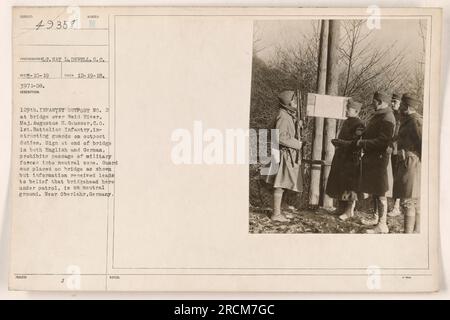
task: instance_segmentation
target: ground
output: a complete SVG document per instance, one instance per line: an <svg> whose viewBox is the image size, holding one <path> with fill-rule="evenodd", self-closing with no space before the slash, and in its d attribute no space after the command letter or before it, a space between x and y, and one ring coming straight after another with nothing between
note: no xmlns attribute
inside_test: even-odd
<svg viewBox="0 0 450 320"><path fill-rule="evenodd" d="M360 221L362 217L369 217L371 213L367 213L360 211L356 211L355 216L345 221L341 221L338 217L338 215L334 215L322 209L314 210L298 210L293 207L284 208L283 211L288 211L292 213L294 217L290 222L286 223L275 222L271 221L269 217L272 212L272 208L266 208L250 207L249 212L249 232L252 233L351 233L364 233L369 227L362 225ZM393 218L388 217L388 224L390 233L403 233L403 216L401 215Z"/></svg>

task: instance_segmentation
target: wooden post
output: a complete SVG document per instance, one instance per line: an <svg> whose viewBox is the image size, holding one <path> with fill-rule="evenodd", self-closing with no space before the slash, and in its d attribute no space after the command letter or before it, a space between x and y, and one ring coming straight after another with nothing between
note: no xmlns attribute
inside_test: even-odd
<svg viewBox="0 0 450 320"><path fill-rule="evenodd" d="M319 51L318 73L317 78L317 94L325 94L326 90L326 81L328 37L329 21L327 20L321 20ZM320 191L321 165L313 164L311 166L310 193L309 198L309 205L314 207L319 205L320 199ZM322 160L323 128L324 130L324 118L315 117L314 122L314 137L312 149L312 160Z"/></svg>
<svg viewBox="0 0 450 320"><path fill-rule="evenodd" d="M328 52L327 65L326 94L329 95L338 95L339 62L339 49L340 27L340 22L337 20L330 20L329 25ZM334 147L330 141L336 137L336 119L326 118L324 126L324 161L331 163L334 155ZM324 191L323 206L326 209L333 209L333 199L327 196ZM325 190L330 170L330 166L325 166L323 172L323 190Z"/></svg>

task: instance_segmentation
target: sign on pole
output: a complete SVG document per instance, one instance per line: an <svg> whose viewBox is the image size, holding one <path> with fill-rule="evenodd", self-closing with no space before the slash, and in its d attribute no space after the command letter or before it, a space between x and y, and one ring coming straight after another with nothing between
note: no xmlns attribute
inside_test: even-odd
<svg viewBox="0 0 450 320"><path fill-rule="evenodd" d="M337 119L346 119L346 107L348 99L347 97L336 96L315 94L316 93L308 93L307 102L307 116Z"/></svg>

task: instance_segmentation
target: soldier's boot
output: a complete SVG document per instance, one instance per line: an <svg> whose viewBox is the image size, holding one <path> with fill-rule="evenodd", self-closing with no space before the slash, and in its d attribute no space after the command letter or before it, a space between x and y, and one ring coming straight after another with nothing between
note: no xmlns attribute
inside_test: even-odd
<svg viewBox="0 0 450 320"><path fill-rule="evenodd" d="M415 233L420 233L420 206L418 203L415 208L416 213L415 218L414 234Z"/></svg>
<svg viewBox="0 0 450 320"><path fill-rule="evenodd" d="M367 218L363 217L361 220L362 225L371 226L377 225L379 221L378 208L378 201L376 197L373 198L373 203L374 213L372 217Z"/></svg>
<svg viewBox="0 0 450 320"><path fill-rule="evenodd" d="M273 213L271 217L272 222L273 221L282 222L286 222L290 221L281 213L281 205L283 193L283 189L279 188L275 188L273 196Z"/></svg>
<svg viewBox="0 0 450 320"><path fill-rule="evenodd" d="M282 215L286 218L289 219L294 219L294 214L291 212L286 212Z"/></svg>
<svg viewBox="0 0 450 320"><path fill-rule="evenodd" d="M294 219L295 217L294 213L295 213L297 209L294 206L290 205L288 206L287 206L286 210L283 210L283 214L286 218L290 219Z"/></svg>
<svg viewBox="0 0 450 320"><path fill-rule="evenodd" d="M330 214L335 215L339 215L343 213L345 211L347 203L346 202L346 201L339 200L337 203L337 208L334 210L330 212Z"/></svg>
<svg viewBox="0 0 450 320"><path fill-rule="evenodd" d="M404 233L409 233L407 234L413 233L415 225L416 215L415 208L412 206L408 206L406 209L405 215L404 226Z"/></svg>
<svg viewBox="0 0 450 320"><path fill-rule="evenodd" d="M368 217L368 218L363 217L361 220L361 223L366 226L373 226L378 224L379 222L379 216L377 212L375 212L372 217Z"/></svg>
<svg viewBox="0 0 450 320"><path fill-rule="evenodd" d="M394 207L388 214L389 217L395 217L400 215L401 213L400 203L400 199L395 199L395 202Z"/></svg>
<svg viewBox="0 0 450 320"><path fill-rule="evenodd" d="M366 230L366 233L370 234L389 233L389 229L387 225L387 201L386 197L380 197L377 199L378 209L379 221L375 228Z"/></svg>
<svg viewBox="0 0 450 320"><path fill-rule="evenodd" d="M356 203L356 201L352 200L354 201L348 201L346 205L346 209L343 214L339 216L339 219L343 221L348 220L346 219L350 218L354 216L354 211Z"/></svg>
<svg viewBox="0 0 450 320"><path fill-rule="evenodd" d="M373 226L377 224L378 224L379 220L378 209L378 204L376 199L374 197L373 201L373 205L374 213L372 216L373 217L364 217L361 219L361 223L364 225L369 226Z"/></svg>
<svg viewBox="0 0 450 320"><path fill-rule="evenodd" d="M290 220L295 218L295 214L293 212L289 211L284 211L282 214L284 217Z"/></svg>

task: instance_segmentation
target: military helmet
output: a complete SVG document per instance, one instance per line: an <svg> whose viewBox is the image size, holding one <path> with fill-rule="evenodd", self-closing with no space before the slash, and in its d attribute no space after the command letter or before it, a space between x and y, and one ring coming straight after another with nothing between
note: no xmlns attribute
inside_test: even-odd
<svg viewBox="0 0 450 320"><path fill-rule="evenodd" d="M294 91L290 90L286 90L279 93L278 97L278 101L280 105L281 106L287 108L287 109L292 111L296 111L296 108L292 106L292 102L294 101L295 97L296 96Z"/></svg>

